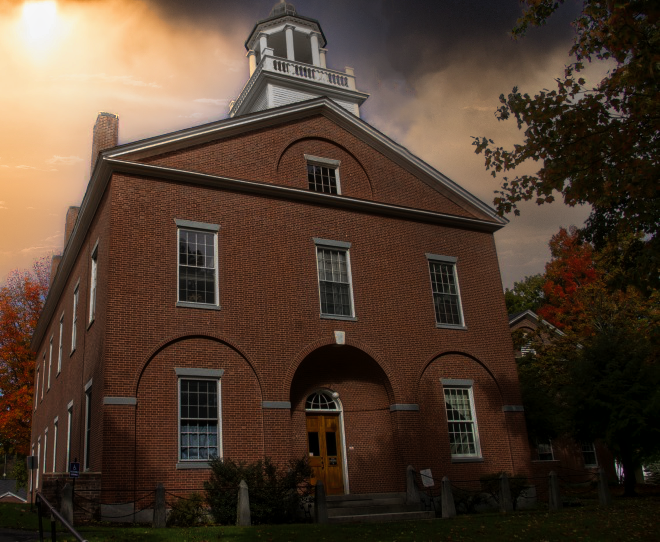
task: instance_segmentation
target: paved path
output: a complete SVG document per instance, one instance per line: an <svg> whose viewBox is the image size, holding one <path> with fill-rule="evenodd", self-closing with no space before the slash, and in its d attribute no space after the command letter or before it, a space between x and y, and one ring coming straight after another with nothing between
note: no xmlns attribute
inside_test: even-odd
<svg viewBox="0 0 660 542"><path fill-rule="evenodd" d="M30 542L37 541L39 537L37 531L32 531L9 529L0 528L0 542Z"/></svg>

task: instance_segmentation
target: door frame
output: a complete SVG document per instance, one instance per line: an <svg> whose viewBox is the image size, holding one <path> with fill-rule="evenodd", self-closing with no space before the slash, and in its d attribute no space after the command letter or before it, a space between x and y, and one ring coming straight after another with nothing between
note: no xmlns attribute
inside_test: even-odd
<svg viewBox="0 0 660 542"><path fill-rule="evenodd" d="M342 473L344 489L344 495L350 494L349 480L348 475L348 466L346 448L346 441L343 406L339 396L333 397L333 394L337 392L328 388L317 388L308 393L306 398L315 393L324 393L331 396L334 402L337 406L337 410L305 409L305 434L307 434L306 420L308 415L338 414L340 434L339 444L341 448L342 460Z"/></svg>

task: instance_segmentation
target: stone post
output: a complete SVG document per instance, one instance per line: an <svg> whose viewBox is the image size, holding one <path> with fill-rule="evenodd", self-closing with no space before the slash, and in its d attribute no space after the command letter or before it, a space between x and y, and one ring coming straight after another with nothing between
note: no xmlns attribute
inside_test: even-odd
<svg viewBox="0 0 660 542"><path fill-rule="evenodd" d="M456 512L454 500L450 481L447 476L442 478L441 487L441 495L442 517L444 519L452 518L456 516Z"/></svg>
<svg viewBox="0 0 660 542"><path fill-rule="evenodd" d="M612 501L608 483L606 477L605 472L601 466L598 470L598 489L599 501L602 506L610 506Z"/></svg>
<svg viewBox="0 0 660 542"><path fill-rule="evenodd" d="M557 474L554 470L549 473L548 494L548 502L549 510L552 511L558 510L562 508L562 503Z"/></svg>
<svg viewBox="0 0 660 542"><path fill-rule="evenodd" d="M61 498L60 513L69 524L72 525L74 524L73 506L73 489L70 483L66 483L63 488L61 494Z"/></svg>
<svg viewBox="0 0 660 542"><path fill-rule="evenodd" d="M513 506L508 476L504 472L500 477L499 504L500 512L507 513L513 511Z"/></svg>
<svg viewBox="0 0 660 542"><path fill-rule="evenodd" d="M251 515L249 501L249 493L247 484L245 480L240 481L238 493L237 516L236 526L251 526Z"/></svg>
<svg viewBox="0 0 660 542"><path fill-rule="evenodd" d="M314 512L315 516L315 523L328 523L328 515L327 504L324 486L321 481L317 481L315 488L315 508Z"/></svg>
<svg viewBox="0 0 660 542"><path fill-rule="evenodd" d="M152 524L153 528L166 528L166 509L165 490L163 484L159 483L156 488L153 515L153 522Z"/></svg>
<svg viewBox="0 0 660 542"><path fill-rule="evenodd" d="M415 476L415 471L412 465L408 465L406 472L407 487L406 498L406 504L419 504L421 501L419 490L416 483Z"/></svg>

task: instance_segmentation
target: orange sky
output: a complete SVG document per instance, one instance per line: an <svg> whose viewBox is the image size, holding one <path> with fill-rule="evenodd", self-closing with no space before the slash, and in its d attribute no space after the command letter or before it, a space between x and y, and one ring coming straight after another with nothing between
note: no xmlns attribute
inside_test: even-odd
<svg viewBox="0 0 660 542"><path fill-rule="evenodd" d="M81 203L89 176L92 128L99 110L120 115L120 143L225 118L229 101L236 97L249 76L243 43L256 21L267 16L275 0L247 0L243 2L146 0L61 0L56 3L56 16L39 21L24 17L24 1L0 0L0 283L12 269L29 267L35 258L62 251L64 217L68 206ZM547 33L513 45L503 30L486 34L489 19L472 18L470 13L456 12L456 20L465 20L467 30L452 37L440 25L452 12L436 14L431 1L411 0L405 6L418 5L415 13L397 12L399 4L389 0L300 0L295 3L299 13L319 20L328 41L328 66L335 69L355 66L358 88L372 95L363 108L364 119L489 204L498 185L483 168L483 159L473 153L470 136L487 135L507 144L519 137L513 125L498 123L492 114L498 105L498 96L517 84L530 92L552 85L553 77L561 74L570 42ZM558 204L542 207L531 204L496 236L505 287L529 274L541 272L549 254L546 243L560 225L581 224L588 214L588 209L570 209ZM422 25L412 17L438 16L438 28ZM483 0L466 0L458 7L491 5ZM497 23L510 29L509 19Z"/></svg>

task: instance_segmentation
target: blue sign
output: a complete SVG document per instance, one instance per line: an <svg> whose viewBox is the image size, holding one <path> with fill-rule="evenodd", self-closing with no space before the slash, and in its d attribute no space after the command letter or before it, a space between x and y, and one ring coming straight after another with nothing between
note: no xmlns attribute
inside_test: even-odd
<svg viewBox="0 0 660 542"><path fill-rule="evenodd" d="M79 477L80 471L80 463L78 462L71 462L70 465L69 471L69 475L71 478L75 478Z"/></svg>

